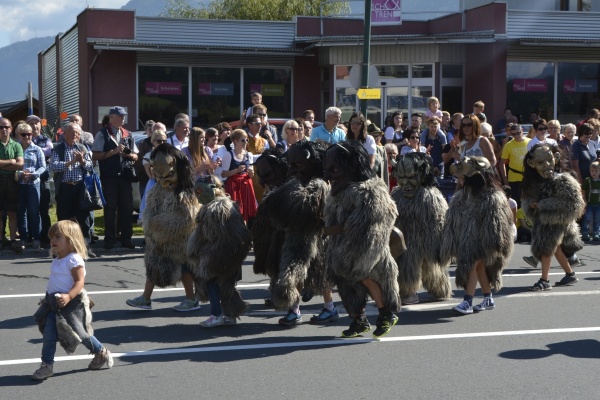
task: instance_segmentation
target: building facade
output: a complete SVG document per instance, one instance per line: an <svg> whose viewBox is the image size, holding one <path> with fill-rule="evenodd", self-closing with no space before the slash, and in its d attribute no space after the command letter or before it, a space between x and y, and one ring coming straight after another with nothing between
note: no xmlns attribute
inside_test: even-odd
<svg viewBox="0 0 600 400"><path fill-rule="evenodd" d="M57 36L54 45L39 54L40 113L50 121L60 122L60 112L82 114L88 130L94 131L108 108L117 104L126 107L129 113L126 125L131 130L140 129L148 118L171 124L177 112L189 113L195 126L212 126L219 122L239 120L241 113L250 103L250 92L261 92L270 117L295 117L306 109L314 109L319 120L328 106L339 106L346 119L356 108L356 89L351 82L352 69L362 61L363 20L354 18L297 17L289 22L216 20L190 20L136 17L133 11L86 9L78 16L77 24L64 34ZM589 108L600 108L598 89L600 58L600 13L593 11L565 11L571 2L553 0L540 9L526 10L512 3L476 2L472 7L427 20L406 20L398 26L373 26L371 32L371 62L378 75L372 86L381 88L382 99L369 101L368 118L380 125L388 114L398 111L405 113L424 112L428 96L439 97L443 110L451 112L471 112L474 101L483 100L486 105L485 111L493 126L508 106L527 123L532 110L549 119L558 119L564 123L581 119Z"/></svg>

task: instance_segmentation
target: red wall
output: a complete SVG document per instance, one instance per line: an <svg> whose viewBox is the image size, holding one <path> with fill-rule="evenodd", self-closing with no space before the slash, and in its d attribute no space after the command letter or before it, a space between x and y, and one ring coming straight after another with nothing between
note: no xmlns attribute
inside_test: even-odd
<svg viewBox="0 0 600 400"><path fill-rule="evenodd" d="M503 118L503 113L506 106L506 44L502 43L484 43L467 45L467 53L465 67L465 104L464 109L465 113L471 113L473 104L478 100L482 100L485 104L485 113L489 123L494 127L498 120Z"/></svg>
<svg viewBox="0 0 600 400"><path fill-rule="evenodd" d="M293 117L300 116L303 111L307 109L312 109L315 113L315 119L321 120L325 110L320 110L320 70L318 62L318 57L296 57L296 62L294 68L294 79L293 83L294 91Z"/></svg>
<svg viewBox="0 0 600 400"><path fill-rule="evenodd" d="M122 51L97 51L86 41L90 38L134 39L135 15L134 11L114 10L85 9L77 18L79 43L80 113L84 121L84 127L91 132L95 132L99 129L98 118L98 106L113 106L118 105L127 107L129 114L127 120L126 128L135 130L137 125L136 96L136 60L135 53ZM90 107L90 95L95 99ZM90 94L90 71L91 66L91 90Z"/></svg>

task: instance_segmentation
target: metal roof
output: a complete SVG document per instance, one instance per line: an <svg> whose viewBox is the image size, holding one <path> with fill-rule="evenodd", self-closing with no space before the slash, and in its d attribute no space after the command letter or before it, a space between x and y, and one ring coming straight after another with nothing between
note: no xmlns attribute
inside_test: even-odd
<svg viewBox="0 0 600 400"><path fill-rule="evenodd" d="M454 33L432 34L387 35L371 35L371 44L390 44L413 43L462 43L493 42L500 38L504 38L504 35L496 35L493 30L488 30L484 31L462 32ZM351 45L362 44L363 39L363 35L350 35L346 36L296 36L296 43L313 44L320 46Z"/></svg>

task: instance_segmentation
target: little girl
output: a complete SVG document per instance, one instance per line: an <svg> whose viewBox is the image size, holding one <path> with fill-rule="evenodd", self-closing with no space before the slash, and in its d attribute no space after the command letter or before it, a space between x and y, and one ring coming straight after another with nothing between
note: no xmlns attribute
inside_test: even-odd
<svg viewBox="0 0 600 400"><path fill-rule="evenodd" d="M114 363L111 354L93 335L93 329L91 325L92 317L90 309L90 301L84 288L85 272L85 260L87 256L87 250L81 229L75 221L63 220L54 224L49 231L52 261L50 275L46 291L46 295L34 316L43 335L42 360L41 366L32 376L32 380L43 380L53 375L53 366L57 339L69 355L74 352L80 342L95 355L88 368L96 371L106 364L110 369Z"/></svg>

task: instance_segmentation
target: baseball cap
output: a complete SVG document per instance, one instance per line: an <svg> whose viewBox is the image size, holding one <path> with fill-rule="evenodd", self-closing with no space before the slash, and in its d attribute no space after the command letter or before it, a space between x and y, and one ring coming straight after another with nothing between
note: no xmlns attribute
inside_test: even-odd
<svg viewBox="0 0 600 400"><path fill-rule="evenodd" d="M110 109L108 114L111 115L118 114L116 115L124 116L128 115L126 111L123 107L119 106L115 106L111 108Z"/></svg>
<svg viewBox="0 0 600 400"><path fill-rule="evenodd" d="M41 122L41 118L35 115L29 115L26 119L26 123L30 123L33 122L38 123L36 122Z"/></svg>

